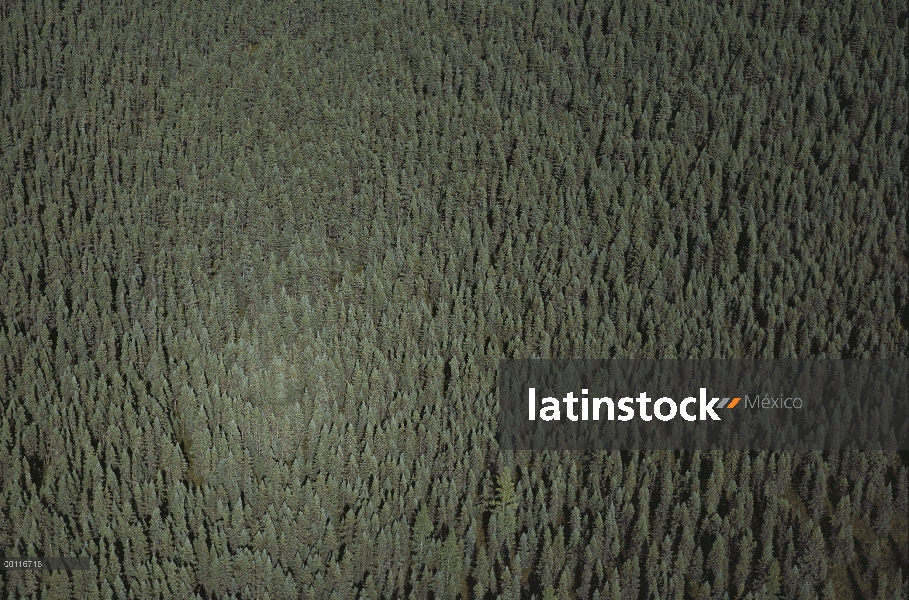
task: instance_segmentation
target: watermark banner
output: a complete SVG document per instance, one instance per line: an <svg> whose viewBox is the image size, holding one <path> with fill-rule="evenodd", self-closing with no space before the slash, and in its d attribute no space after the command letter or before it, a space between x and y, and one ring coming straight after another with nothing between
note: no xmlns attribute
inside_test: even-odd
<svg viewBox="0 0 909 600"><path fill-rule="evenodd" d="M909 451L909 361L896 359L808 360L738 359L680 359L546 360L500 360L498 372L498 436L501 449L560 450L847 450Z"/></svg>

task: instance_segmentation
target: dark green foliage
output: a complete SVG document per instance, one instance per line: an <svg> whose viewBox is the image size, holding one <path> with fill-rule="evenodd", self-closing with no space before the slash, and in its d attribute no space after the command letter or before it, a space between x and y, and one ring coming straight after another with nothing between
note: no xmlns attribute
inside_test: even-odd
<svg viewBox="0 0 909 600"><path fill-rule="evenodd" d="M881 453L500 453L495 440L495 366L502 357L900 357L909 354L906 7L898 2L818 3L504 2L263 3L89 3L71 1L3 3L0 19L0 555L92 556L93 572L0 572L3 598L207 598L436 597L636 598L907 597L907 456Z"/></svg>

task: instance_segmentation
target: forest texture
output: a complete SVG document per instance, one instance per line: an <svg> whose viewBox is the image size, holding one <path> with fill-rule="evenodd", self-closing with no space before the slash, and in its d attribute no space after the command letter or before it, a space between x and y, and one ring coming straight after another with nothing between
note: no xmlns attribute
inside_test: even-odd
<svg viewBox="0 0 909 600"><path fill-rule="evenodd" d="M835 2L460 2L102 2L0 2L0 555L91 556L96 568L79 572L0 572L3 598L908 598L907 455L840 452L500 452L496 442L496 365L500 358L909 358L907 7L905 1Z"/></svg>

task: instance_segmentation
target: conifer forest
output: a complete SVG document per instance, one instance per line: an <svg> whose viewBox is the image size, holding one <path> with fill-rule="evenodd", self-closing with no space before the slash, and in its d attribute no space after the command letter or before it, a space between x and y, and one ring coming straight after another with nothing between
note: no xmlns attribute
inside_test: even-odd
<svg viewBox="0 0 909 600"><path fill-rule="evenodd" d="M0 570L1 599L692 599L908 599L909 595L909 453L901 451L539 451L499 449L495 369L501 358L909 358L909 103L906 0L689 0L372 0L215 0L173 1L0 0L0 557L91 557L91 570Z"/></svg>

